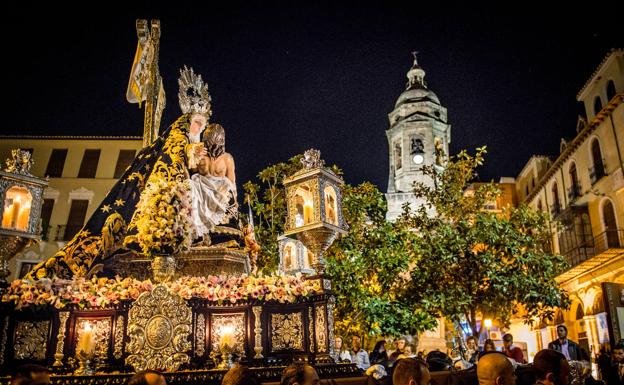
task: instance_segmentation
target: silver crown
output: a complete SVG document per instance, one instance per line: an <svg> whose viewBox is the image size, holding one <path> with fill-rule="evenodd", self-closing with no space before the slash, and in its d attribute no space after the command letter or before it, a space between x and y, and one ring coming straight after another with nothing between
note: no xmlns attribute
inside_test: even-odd
<svg viewBox="0 0 624 385"><path fill-rule="evenodd" d="M200 74L195 74L193 69L185 66L180 71L180 78L178 79L179 89L179 103L183 114L192 113L202 114L208 118L211 116L211 98L208 91L208 84L203 82Z"/></svg>

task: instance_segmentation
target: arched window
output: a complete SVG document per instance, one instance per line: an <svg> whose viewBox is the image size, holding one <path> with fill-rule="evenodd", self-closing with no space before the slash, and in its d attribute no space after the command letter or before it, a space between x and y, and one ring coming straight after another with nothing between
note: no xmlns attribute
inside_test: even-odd
<svg viewBox="0 0 624 385"><path fill-rule="evenodd" d="M602 102L599 96L596 96L594 103L594 114L597 115L602 109Z"/></svg>
<svg viewBox="0 0 624 385"><path fill-rule="evenodd" d="M575 163L572 163L569 169L569 173L570 181L571 185L570 190L568 193L569 200L571 201L580 196L581 194L579 181Z"/></svg>
<svg viewBox="0 0 624 385"><path fill-rule="evenodd" d="M590 171L590 177L592 181L592 184L599 180L601 178L606 175L602 154L599 141L596 139L594 139L591 145L591 152L593 164L593 168Z"/></svg>
<svg viewBox="0 0 624 385"><path fill-rule="evenodd" d="M583 319L584 315L585 315L584 312L582 304L579 303L576 310L576 320L580 320Z"/></svg>
<svg viewBox="0 0 624 385"><path fill-rule="evenodd" d="M611 101L616 94L615 84L613 80L610 80L607 85L607 97L608 101Z"/></svg>
<svg viewBox="0 0 624 385"><path fill-rule="evenodd" d="M543 209L541 198L539 201L538 199L537 209L540 211L544 210Z"/></svg>
<svg viewBox="0 0 624 385"><path fill-rule="evenodd" d="M603 224L605 229L607 246L609 248L620 247L619 236L617 226L616 218L613 205L610 200L606 199L603 205L602 215L603 217Z"/></svg>
<svg viewBox="0 0 624 385"><path fill-rule="evenodd" d="M551 190L553 198L552 213L553 215L557 215L561 210L561 208L558 191L558 187L556 181L552 186L552 190Z"/></svg>

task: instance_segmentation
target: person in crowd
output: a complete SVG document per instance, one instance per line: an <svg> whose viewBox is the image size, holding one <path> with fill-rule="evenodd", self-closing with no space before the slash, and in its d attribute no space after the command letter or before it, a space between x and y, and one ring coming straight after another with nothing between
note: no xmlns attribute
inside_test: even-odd
<svg viewBox="0 0 624 385"><path fill-rule="evenodd" d="M296 362L283 369L280 385L316 385L320 384L320 380L318 375L315 369L310 365L304 362Z"/></svg>
<svg viewBox="0 0 624 385"><path fill-rule="evenodd" d="M484 345L483 352L485 352L496 351L496 347L494 342L493 340L488 338L484 341Z"/></svg>
<svg viewBox="0 0 624 385"><path fill-rule="evenodd" d="M365 370L370 367L370 363L368 353L362 348L361 339L359 336L352 336L351 362L355 363L358 368Z"/></svg>
<svg viewBox="0 0 624 385"><path fill-rule="evenodd" d="M477 363L479 353L478 344L476 337L471 335L466 338L467 354L466 358L468 362L468 363L473 364L473 365Z"/></svg>
<svg viewBox="0 0 624 385"><path fill-rule="evenodd" d="M128 382L128 385L166 385L166 381L162 373L158 371L154 370L148 370L150 369L138 372L132 376Z"/></svg>
<svg viewBox="0 0 624 385"><path fill-rule="evenodd" d="M535 356L533 362L533 367L536 378L536 385L568 385L570 369L566 357L561 352L551 349L545 349L538 352Z"/></svg>
<svg viewBox="0 0 624 385"><path fill-rule="evenodd" d="M336 336L335 339L335 355L334 359L335 359L337 363L350 363L351 361L351 355L348 349L344 347L343 342L343 340L341 336Z"/></svg>
<svg viewBox="0 0 624 385"><path fill-rule="evenodd" d="M49 370L45 367L40 365L32 364L27 364L18 367L15 371L12 377L11 381L11 385L26 384L41 385L45 385L50 384L50 379Z"/></svg>
<svg viewBox="0 0 624 385"><path fill-rule="evenodd" d="M558 338L548 344L548 349L555 350L561 352L565 356L567 360L576 360L574 361L588 360L587 355L581 349L578 344L568 339L568 331L566 325L560 325L556 328Z"/></svg>
<svg viewBox="0 0 624 385"><path fill-rule="evenodd" d="M451 370L453 365L453 361L446 353L436 350L428 353L426 357L426 361L428 368L431 372L446 371Z"/></svg>
<svg viewBox="0 0 624 385"><path fill-rule="evenodd" d="M375 345L372 351L369 356L369 360L371 365L380 364L385 366L388 360L388 355L385 346L387 341L383 340L379 340Z"/></svg>
<svg viewBox="0 0 624 385"><path fill-rule="evenodd" d="M522 350L518 347L513 344L513 336L508 333L503 336L503 343L504 347L503 352L507 357L514 359L517 363L522 364L526 363Z"/></svg>
<svg viewBox="0 0 624 385"><path fill-rule="evenodd" d="M237 364L230 369L224 376L222 381L222 385L259 385L260 383L256 377L249 369L247 366L239 365Z"/></svg>
<svg viewBox="0 0 624 385"><path fill-rule="evenodd" d="M395 350L388 352L389 355L388 360L388 365L392 367L395 363L404 352L406 344L406 338L402 337L395 341Z"/></svg>
<svg viewBox="0 0 624 385"><path fill-rule="evenodd" d="M516 378L514 372L514 367L506 355L499 352L488 352L479 359L477 367L477 374L479 385L516 385Z"/></svg>
<svg viewBox="0 0 624 385"><path fill-rule="evenodd" d="M395 366L392 377L392 381L393 385L430 385L431 377L427 365L424 361L414 358L400 359Z"/></svg>
<svg viewBox="0 0 624 385"><path fill-rule="evenodd" d="M606 372L605 378L607 385L624 385L624 339L622 339L612 348L612 363L610 367Z"/></svg>

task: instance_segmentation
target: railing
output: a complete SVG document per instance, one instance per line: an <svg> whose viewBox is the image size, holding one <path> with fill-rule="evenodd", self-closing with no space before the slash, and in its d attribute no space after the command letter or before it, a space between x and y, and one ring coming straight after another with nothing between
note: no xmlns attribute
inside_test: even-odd
<svg viewBox="0 0 624 385"><path fill-rule="evenodd" d="M616 229L614 230L607 230L595 237L591 238L586 242L576 246L562 253L570 267L570 269L581 263L609 249L616 248L622 248L624 244L624 229Z"/></svg>
<svg viewBox="0 0 624 385"><path fill-rule="evenodd" d="M594 184L603 177L607 175L606 170L604 159L603 158L602 163L596 164L593 166L589 168L589 174L592 185Z"/></svg>
<svg viewBox="0 0 624 385"><path fill-rule="evenodd" d="M64 241L65 235L66 225L58 225L46 224L42 226L42 232L41 236L43 241Z"/></svg>
<svg viewBox="0 0 624 385"><path fill-rule="evenodd" d="M551 215L552 217L556 217L560 212L561 214L562 209L561 205L559 203L555 203L551 205Z"/></svg>
<svg viewBox="0 0 624 385"><path fill-rule="evenodd" d="M578 185L574 185L567 189L568 199L571 202L578 198L582 196L581 187Z"/></svg>

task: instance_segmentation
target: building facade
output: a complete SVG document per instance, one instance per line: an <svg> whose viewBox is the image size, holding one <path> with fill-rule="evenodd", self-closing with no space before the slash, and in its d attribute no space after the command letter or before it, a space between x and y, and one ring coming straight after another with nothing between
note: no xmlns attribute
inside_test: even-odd
<svg viewBox="0 0 624 385"><path fill-rule="evenodd" d="M516 179L516 192L520 202L549 213L560 225L554 232L552 244L553 251L564 256L568 265L566 271L557 277L560 286L570 294L572 305L568 310L559 309L554 320L539 322L530 329L519 320L512 323L511 330L517 340L527 341L530 357L556 338L556 325L563 324L567 326L570 339L576 341L594 357L604 345L624 337L624 189L623 163L624 155L624 49L610 51L577 95L577 100L584 105L586 118L579 118L575 137L569 141L562 140L560 154L554 160L544 156L532 156Z"/></svg>
<svg viewBox="0 0 624 385"><path fill-rule="evenodd" d="M389 148L389 178L386 196L388 204L387 219L393 221L401 214L403 205L407 203L413 209L423 202L418 201L412 192L414 182L433 183L430 179L425 177L420 170L423 166L437 165L441 166L444 154L448 154L448 147L451 139L446 108L442 106L436 94L428 88L424 79L425 71L419 66L415 55L413 65L407 73L408 80L405 91L400 95L392 112L388 115L390 126L386 131Z"/></svg>
<svg viewBox="0 0 624 385"><path fill-rule="evenodd" d="M12 273L9 280L22 277L37 263L52 255L78 232L117 180L134 159L136 153L142 148L143 137L134 137L38 136L0 136L0 159L9 159L12 149L19 148L30 151L34 162L31 173L39 177L49 177L49 185L44 192L44 200L41 217L42 239L38 244L29 247L10 261L10 269Z"/></svg>

